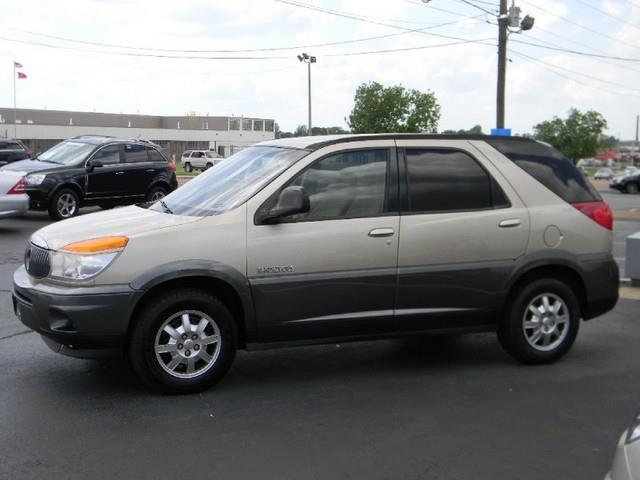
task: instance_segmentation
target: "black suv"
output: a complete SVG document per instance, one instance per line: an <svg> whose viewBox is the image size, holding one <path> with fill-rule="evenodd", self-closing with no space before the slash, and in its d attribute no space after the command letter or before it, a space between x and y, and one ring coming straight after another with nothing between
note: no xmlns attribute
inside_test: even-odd
<svg viewBox="0 0 640 480"><path fill-rule="evenodd" d="M30 158L31 156L31 150L20 141L12 139L0 139L0 166L17 161Z"/></svg>
<svg viewBox="0 0 640 480"><path fill-rule="evenodd" d="M96 205L106 209L115 206L158 200L177 188L175 165L167 160L155 144L145 141L99 136L82 136L63 141L31 160L18 161L4 167L0 171L12 170L24 172L24 190L30 197L29 208L35 210L47 210L53 219L58 220L76 216L80 207Z"/></svg>

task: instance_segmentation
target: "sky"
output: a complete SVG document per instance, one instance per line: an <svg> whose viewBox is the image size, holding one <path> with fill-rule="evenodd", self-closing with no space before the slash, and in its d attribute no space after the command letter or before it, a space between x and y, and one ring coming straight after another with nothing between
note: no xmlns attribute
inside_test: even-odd
<svg viewBox="0 0 640 480"><path fill-rule="evenodd" d="M17 81L17 106L23 108L162 115L181 115L190 113L274 118L285 132L307 122L307 68L295 58L304 51L318 58L311 68L313 125L347 127L346 118L352 110L356 86L369 81L434 92L442 108L439 130L470 128L479 123L487 133L495 124L497 52L496 0L310 0L184 0L171 2L154 0L4 0L0 25L0 107L13 107L13 59L21 63L28 79ZM600 111L608 122L608 134L627 140L635 137L636 117L640 112L640 0L516 0L516 5L536 19L533 30L510 34L507 73L506 124L516 133L529 133L537 123L556 116L565 117L570 108Z"/></svg>

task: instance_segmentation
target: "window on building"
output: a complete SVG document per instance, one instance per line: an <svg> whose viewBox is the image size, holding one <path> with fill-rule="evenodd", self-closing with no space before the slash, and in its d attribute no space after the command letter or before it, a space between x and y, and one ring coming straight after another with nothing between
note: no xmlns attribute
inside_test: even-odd
<svg viewBox="0 0 640 480"><path fill-rule="evenodd" d="M265 120L265 131L273 132L274 130L274 121L272 120Z"/></svg>
<svg viewBox="0 0 640 480"><path fill-rule="evenodd" d="M252 129L252 120L250 119L242 119L242 130L245 131L251 131Z"/></svg>
<svg viewBox="0 0 640 480"><path fill-rule="evenodd" d="M408 149L406 153L408 184L409 212L440 212L484 209L509 205L508 201L498 185L471 156L461 151L449 150L442 150Z"/></svg>
<svg viewBox="0 0 640 480"><path fill-rule="evenodd" d="M238 118L231 118L229 121L229 129L232 130L240 130L240 119Z"/></svg>
<svg viewBox="0 0 640 480"><path fill-rule="evenodd" d="M253 130L256 131L263 131L264 129L264 121L262 120L254 120L253 125Z"/></svg>

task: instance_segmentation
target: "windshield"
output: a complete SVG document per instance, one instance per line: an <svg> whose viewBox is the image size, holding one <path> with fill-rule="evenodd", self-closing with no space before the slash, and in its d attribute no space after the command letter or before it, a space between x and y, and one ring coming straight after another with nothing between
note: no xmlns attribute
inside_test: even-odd
<svg viewBox="0 0 640 480"><path fill-rule="evenodd" d="M73 165L83 162L95 147L95 145L80 142L70 141L65 141L56 145L38 156L37 160L54 163L62 165Z"/></svg>
<svg viewBox="0 0 640 480"><path fill-rule="evenodd" d="M151 210L189 216L207 216L219 214L232 209L243 203L283 171L309 153L305 150L290 149L274 147L254 146L243 150L227 159L214 169L209 169L200 175L150 207Z"/></svg>

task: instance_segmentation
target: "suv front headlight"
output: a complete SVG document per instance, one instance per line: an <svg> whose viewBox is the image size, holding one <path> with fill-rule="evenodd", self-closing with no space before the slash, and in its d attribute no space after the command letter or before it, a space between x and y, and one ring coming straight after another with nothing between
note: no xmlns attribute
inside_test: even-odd
<svg viewBox="0 0 640 480"><path fill-rule="evenodd" d="M57 251L51 251L51 264L50 277L68 280L86 280L94 277L106 269L126 247L129 239L123 236L115 236L113 237L103 237L69 244Z"/></svg>
<svg viewBox="0 0 640 480"><path fill-rule="evenodd" d="M25 178L25 183L28 185L34 185L32 186L40 185L44 180L46 176L45 174L30 174L32 175L27 175Z"/></svg>

